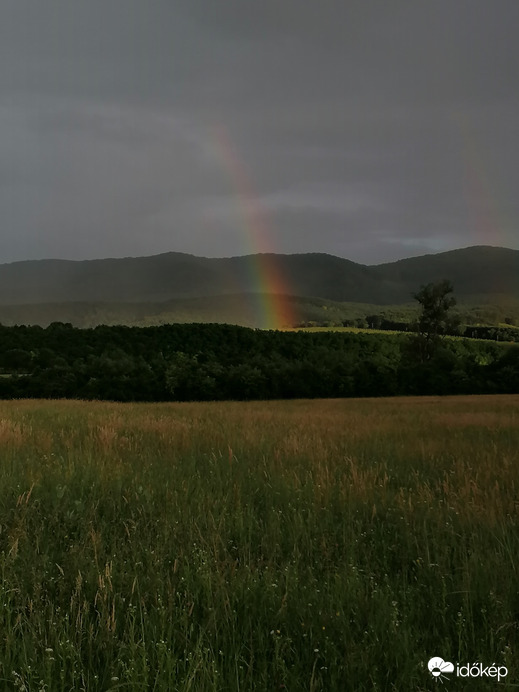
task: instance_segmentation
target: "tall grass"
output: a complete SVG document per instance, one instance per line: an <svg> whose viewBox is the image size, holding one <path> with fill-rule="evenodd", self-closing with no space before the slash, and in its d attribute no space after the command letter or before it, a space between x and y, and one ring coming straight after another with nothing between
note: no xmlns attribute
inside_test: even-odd
<svg viewBox="0 0 519 692"><path fill-rule="evenodd" d="M509 667L504 687L519 683L518 653L519 587L519 396L134 405L56 401L0 401L0 689L29 691L110 690L290 690L438 690L425 665L433 655L462 663L477 661ZM488 688L475 678L466 683L473 690ZM460 681L452 678L447 685L458 690Z"/></svg>

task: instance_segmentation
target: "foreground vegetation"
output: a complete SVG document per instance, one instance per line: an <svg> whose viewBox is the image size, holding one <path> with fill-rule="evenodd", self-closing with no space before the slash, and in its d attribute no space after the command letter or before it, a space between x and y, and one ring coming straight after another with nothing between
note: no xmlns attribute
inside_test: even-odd
<svg viewBox="0 0 519 692"><path fill-rule="evenodd" d="M519 396L187 404L120 404L56 401L0 402L0 678L4 689L48 691L166 690L288 690L292 691L437 690L425 666L433 655L462 664L475 661L509 668L502 688L518 682L518 576ZM472 679L465 689L488 689L497 683ZM460 689L461 681L451 677L448 689Z"/></svg>

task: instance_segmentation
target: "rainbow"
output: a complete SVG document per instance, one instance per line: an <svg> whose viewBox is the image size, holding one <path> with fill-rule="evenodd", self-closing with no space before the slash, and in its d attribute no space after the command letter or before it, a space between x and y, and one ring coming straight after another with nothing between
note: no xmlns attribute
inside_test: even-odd
<svg viewBox="0 0 519 692"><path fill-rule="evenodd" d="M280 329L295 325L297 320L290 297L290 291L281 271L274 251L266 215L256 194L245 166L238 157L226 129L221 126L213 126L211 138L214 150L229 176L242 220L245 233L245 239L250 247L247 256L249 263L250 291L255 298L258 324L264 329Z"/></svg>
<svg viewBox="0 0 519 692"><path fill-rule="evenodd" d="M471 123L466 113L456 113L454 117L461 135L462 145L462 155L464 171L464 190L469 226L475 237L477 244L502 246L507 247L507 239L506 228L511 228L511 224L503 212L505 206L499 203L497 192L493 187L487 171L489 167L485 163L481 145L477 146Z"/></svg>

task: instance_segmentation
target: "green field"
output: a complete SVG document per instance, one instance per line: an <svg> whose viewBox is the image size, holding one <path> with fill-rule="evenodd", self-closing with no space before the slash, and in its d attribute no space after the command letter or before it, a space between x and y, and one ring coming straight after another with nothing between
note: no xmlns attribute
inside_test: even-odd
<svg viewBox="0 0 519 692"><path fill-rule="evenodd" d="M292 328L285 328L278 331L287 332L298 332L298 331L315 333L334 332L352 333L356 334L360 333L390 335L405 334L410 335L412 331L407 332L394 330L386 330L370 328L346 327L297 327ZM491 340L482 338L468 337L457 335L445 335L444 339L453 340L466 340L487 343ZM504 344L507 345L514 342L501 340L495 342L492 340L492 343ZM503 324L498 326L510 329L518 329L515 327Z"/></svg>
<svg viewBox="0 0 519 692"><path fill-rule="evenodd" d="M406 333L404 332L393 330L386 330L366 328L350 327L337 326L323 327L316 326L314 327L302 327L284 328L278 331L293 332L297 332L299 331L315 333L329 332L360 333L394 334Z"/></svg>
<svg viewBox="0 0 519 692"><path fill-rule="evenodd" d="M519 499L519 395L509 396L170 404L122 404L70 401L0 401L0 689L43 692L129 690L221 692L243 690L330 691L471 689L511 689L519 686ZM475 662L509 668L505 679L463 680L451 675L443 687L427 672L427 661L435 655L462 665Z"/></svg>

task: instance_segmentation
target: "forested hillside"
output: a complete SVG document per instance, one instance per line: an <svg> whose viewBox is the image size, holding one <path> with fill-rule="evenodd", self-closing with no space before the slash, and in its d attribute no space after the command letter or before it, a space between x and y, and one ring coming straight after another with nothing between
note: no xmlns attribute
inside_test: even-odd
<svg viewBox="0 0 519 692"><path fill-rule="evenodd" d="M319 298L333 301L368 303L382 305L407 303L418 285L448 278L455 284L457 296L465 301L475 296L502 297L519 300L519 250L481 246L473 247L374 266L367 266L324 253L208 258L179 253L167 253L150 257L74 261L58 260L26 261L0 265L0 305L14 305L71 302L147 303L189 298L231 295L251 291L268 291L272 286L258 284L252 277L256 272L260 262L274 267L283 280L287 295Z"/></svg>
<svg viewBox="0 0 519 692"><path fill-rule="evenodd" d="M290 320L276 327L319 326L371 326L375 315L382 321L409 323L415 318L412 296L420 285L449 278L455 288L461 324L469 325L519 324L519 251L492 247L474 247L369 267L326 254L270 255L224 258L204 258L178 253L170 253L149 257L79 261L43 260L0 265L0 323L10 326L20 324L47 326L55 321L68 322L77 327L86 328L101 325L151 326L174 323L224 323L252 327L264 327L259 306L277 304L280 300L289 308ZM259 285L254 267L260 262L274 266L283 280L285 293L280 297L265 280Z"/></svg>

